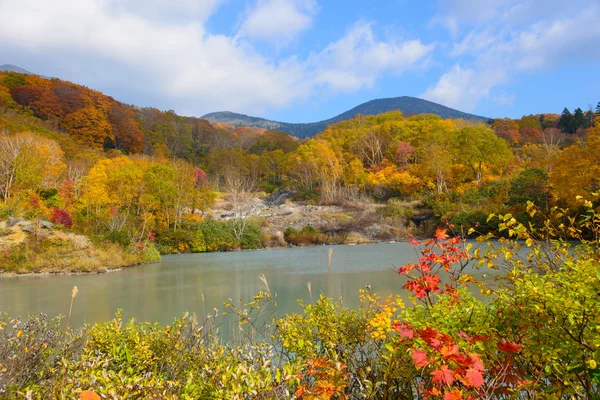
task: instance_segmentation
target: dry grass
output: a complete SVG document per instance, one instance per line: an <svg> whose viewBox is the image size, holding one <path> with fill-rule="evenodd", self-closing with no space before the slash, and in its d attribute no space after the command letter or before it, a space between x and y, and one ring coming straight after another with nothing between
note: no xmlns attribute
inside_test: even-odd
<svg viewBox="0 0 600 400"><path fill-rule="evenodd" d="M140 254L131 254L118 245L114 244L107 244L100 248L90 244L83 246L81 241L71 241L59 242L51 240L43 240L41 241L29 241L12 248L11 251L0 255L0 271L19 274L34 273L78 273L103 272L128 266L140 264L142 260Z"/></svg>

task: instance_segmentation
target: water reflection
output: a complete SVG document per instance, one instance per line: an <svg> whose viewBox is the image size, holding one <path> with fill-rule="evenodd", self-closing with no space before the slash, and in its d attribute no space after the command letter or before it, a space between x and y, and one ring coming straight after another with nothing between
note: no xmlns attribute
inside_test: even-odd
<svg viewBox="0 0 600 400"><path fill-rule="evenodd" d="M367 284L383 296L400 293L400 288L405 281L394 272L394 268L415 259L414 250L406 243L355 246L335 246L330 271L327 264L328 246L243 252L166 256L160 264L134 268L102 275L20 277L0 278L0 309L12 316L43 312L52 316L68 313L72 286L77 285L80 290L73 307L72 325L80 326L85 322L96 322L110 320L119 308L123 309L123 317L167 323L189 311L200 315L215 308L222 308L222 302L228 298L247 301L265 287L258 277L264 273L272 292L277 293L278 315L300 311L297 299L310 300L306 282L311 282L314 300L321 294L336 298L343 296L343 303L351 307L359 306L358 291Z"/></svg>

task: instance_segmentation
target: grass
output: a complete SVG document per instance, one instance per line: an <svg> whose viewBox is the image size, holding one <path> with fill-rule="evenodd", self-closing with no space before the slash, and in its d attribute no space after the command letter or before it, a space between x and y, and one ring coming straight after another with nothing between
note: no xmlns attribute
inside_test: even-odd
<svg viewBox="0 0 600 400"><path fill-rule="evenodd" d="M158 261L160 257L152 247L148 246L144 250L129 251L116 244L88 245L83 248L80 243L68 241L62 242L41 239L27 241L0 253L0 272L21 274L34 273L74 273L105 272L112 269L116 269L139 264Z"/></svg>

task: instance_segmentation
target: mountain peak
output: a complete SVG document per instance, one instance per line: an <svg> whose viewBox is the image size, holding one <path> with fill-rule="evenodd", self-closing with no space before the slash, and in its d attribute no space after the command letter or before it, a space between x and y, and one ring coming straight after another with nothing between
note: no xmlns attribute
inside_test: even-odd
<svg viewBox="0 0 600 400"><path fill-rule="evenodd" d="M5 65L0 65L0 71L11 72L13 72L28 75L32 75L32 73L26 70L15 65L9 64L3 64Z"/></svg>
<svg viewBox="0 0 600 400"><path fill-rule="evenodd" d="M229 111L216 112L207 114L202 117L212 122L222 123L237 126L250 126L268 129L275 129L302 138L311 137L324 130L327 125L354 118L357 114L368 115L375 115L389 111L400 110L406 115L427 114L434 114L444 118L450 118L480 121L487 121L487 118L463 112L423 99L407 96L374 99L359 105L337 116L326 120L310 123L287 123L249 116Z"/></svg>

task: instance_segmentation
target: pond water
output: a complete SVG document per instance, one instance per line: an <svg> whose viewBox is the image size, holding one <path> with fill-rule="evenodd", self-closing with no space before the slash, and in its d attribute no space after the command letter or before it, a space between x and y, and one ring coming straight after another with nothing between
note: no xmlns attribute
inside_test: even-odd
<svg viewBox="0 0 600 400"><path fill-rule="evenodd" d="M307 282L311 284L313 300L321 294L336 298L343 296L343 304L353 307L358 305L359 290L367 285L383 296L405 292L400 289L405 280L394 272L394 268L416 259L414 249L407 243L389 243L354 246L325 246L223 253L212 253L166 256L161 263L127 269L106 274L94 275L6 277L0 279L0 309L12 316L24 316L43 312L51 316L68 314L73 286L78 286L79 292L74 302L71 326L81 326L85 322L91 323L110 320L118 309L122 307L124 318L134 317L139 320L169 323L186 312L195 313L199 316L216 308L222 309L222 302L227 299L248 301L265 287L258 276L264 274L272 292L277 294L277 313L281 315L301 311L297 299L310 300ZM329 247L333 248L331 267L327 268Z"/></svg>

